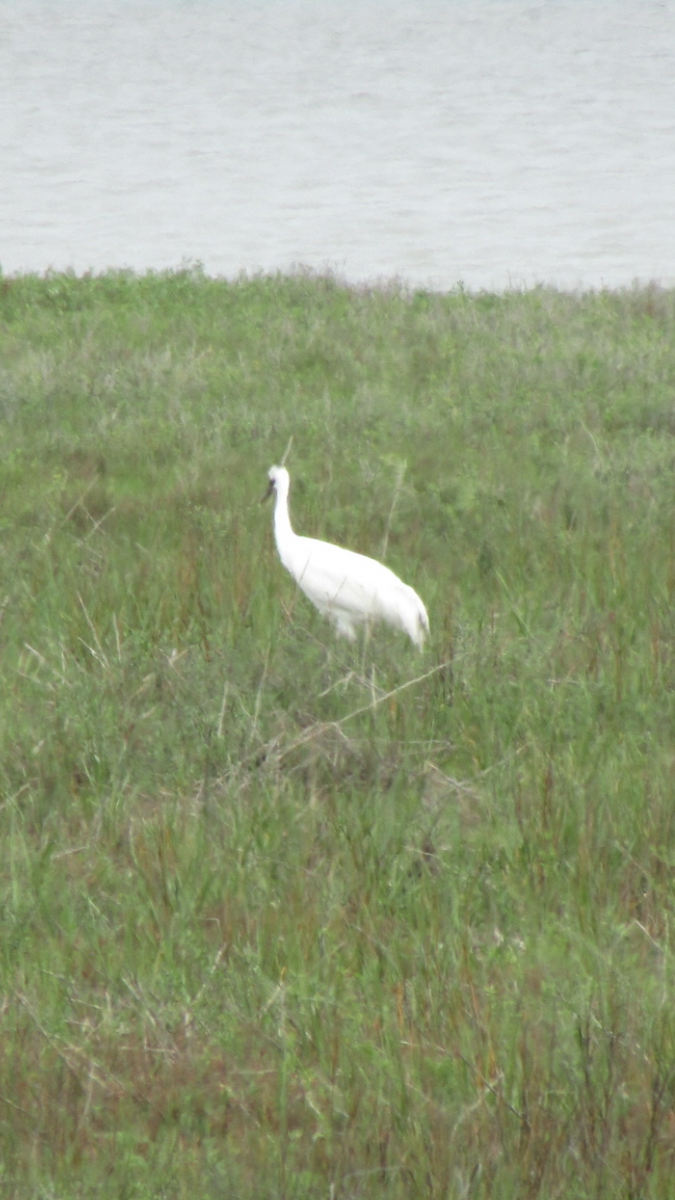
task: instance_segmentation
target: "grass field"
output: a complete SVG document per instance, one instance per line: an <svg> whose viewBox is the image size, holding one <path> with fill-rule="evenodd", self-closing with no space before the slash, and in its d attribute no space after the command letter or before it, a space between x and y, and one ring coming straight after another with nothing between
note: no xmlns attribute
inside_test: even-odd
<svg viewBox="0 0 675 1200"><path fill-rule="evenodd" d="M0 1196L23 1198L365 1199L644 1200L673 1197L675 1162L675 292L652 288L572 296L544 289L503 295L351 289L328 277L257 278L225 284L191 271L155 276L0 278L0 643ZM278 562L262 491L291 438L292 513L296 529L381 557L421 593L430 614L432 637L423 654L385 628L350 647L313 609Z"/></svg>

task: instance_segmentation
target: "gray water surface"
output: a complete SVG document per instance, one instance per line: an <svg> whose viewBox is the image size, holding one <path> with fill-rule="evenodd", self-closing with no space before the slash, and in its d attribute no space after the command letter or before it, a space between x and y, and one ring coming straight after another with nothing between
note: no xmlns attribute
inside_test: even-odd
<svg viewBox="0 0 675 1200"><path fill-rule="evenodd" d="M546 282L565 288L630 285L634 280L675 284L675 0L420 0L388 4L381 0L208 0L0 2L0 264L5 273L45 269L166 268L197 261L211 274L329 267L353 282L398 277L414 286L500 288Z"/></svg>

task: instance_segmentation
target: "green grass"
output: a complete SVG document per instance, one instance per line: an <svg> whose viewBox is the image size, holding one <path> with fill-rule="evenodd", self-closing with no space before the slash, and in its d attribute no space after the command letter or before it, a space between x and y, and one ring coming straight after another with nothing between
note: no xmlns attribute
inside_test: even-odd
<svg viewBox="0 0 675 1200"><path fill-rule="evenodd" d="M280 277L218 282L194 273L0 278L0 648L0 1196L24 1198L358 1198L642 1200L672 1196L675 1155L675 503L675 292L649 289L569 295L543 289L501 296L350 289L332 278ZM354 647L336 638L279 565L262 491L291 438L292 511L296 529L385 558L425 599L433 636L420 656L402 636L380 629Z"/></svg>

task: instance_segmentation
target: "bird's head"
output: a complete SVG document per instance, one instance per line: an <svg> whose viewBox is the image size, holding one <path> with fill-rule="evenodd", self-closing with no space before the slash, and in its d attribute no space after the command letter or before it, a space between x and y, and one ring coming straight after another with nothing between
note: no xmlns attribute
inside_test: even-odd
<svg viewBox="0 0 675 1200"><path fill-rule="evenodd" d="M269 481L268 487L261 501L262 502L268 499L271 495L280 493L287 494L290 481L289 473L283 466L274 466L269 469L268 476Z"/></svg>

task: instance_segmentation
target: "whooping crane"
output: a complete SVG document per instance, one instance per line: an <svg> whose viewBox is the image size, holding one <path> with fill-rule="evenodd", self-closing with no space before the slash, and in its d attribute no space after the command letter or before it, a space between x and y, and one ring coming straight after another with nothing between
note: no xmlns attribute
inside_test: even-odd
<svg viewBox="0 0 675 1200"><path fill-rule="evenodd" d="M274 528L275 540L281 562L319 611L330 619L338 633L353 641L356 636L356 627L360 624L378 620L406 633L418 648L422 648L429 624L426 608L414 589L404 583L388 567L369 557L324 541L298 535L292 529L288 508L289 472L282 466L273 466L268 472L269 484L264 499L275 493Z"/></svg>

